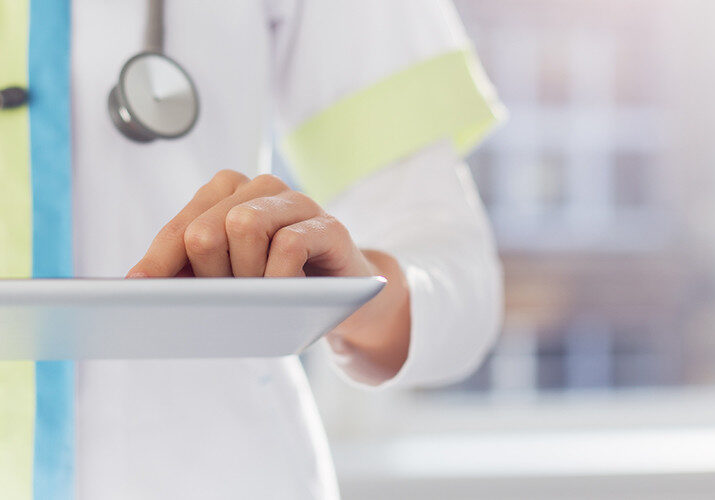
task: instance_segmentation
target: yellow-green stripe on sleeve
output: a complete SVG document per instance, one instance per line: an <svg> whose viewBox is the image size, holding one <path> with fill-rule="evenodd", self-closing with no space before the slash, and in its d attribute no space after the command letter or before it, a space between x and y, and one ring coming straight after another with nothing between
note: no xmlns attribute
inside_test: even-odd
<svg viewBox="0 0 715 500"><path fill-rule="evenodd" d="M35 367L32 361L6 361L0 363L0 498L11 500L31 500L33 491L33 465L35 398Z"/></svg>
<svg viewBox="0 0 715 500"><path fill-rule="evenodd" d="M31 190L29 168L29 109L25 106L20 108L0 111L0 277L7 278L13 277L22 278L30 277L32 268L31 261L32 252L31 247L32 221ZM14 85L27 86L28 81L27 66L27 57L29 5L29 0L0 0L0 88Z"/></svg>
<svg viewBox="0 0 715 500"><path fill-rule="evenodd" d="M30 175L28 107L0 111L0 278L30 278L32 269L32 208ZM34 362L0 362L0 498L11 500L32 500L32 493L35 399ZM29 17L29 0L0 0L0 87L15 85L28 86L27 56Z"/></svg>
<svg viewBox="0 0 715 500"><path fill-rule="evenodd" d="M410 67L343 99L305 122L285 137L281 145L283 155L293 166L306 192L321 202L325 202L362 177L409 154L440 140L450 139L461 154L471 150L505 115L505 111L494 94L472 50L464 50L447 53Z"/></svg>

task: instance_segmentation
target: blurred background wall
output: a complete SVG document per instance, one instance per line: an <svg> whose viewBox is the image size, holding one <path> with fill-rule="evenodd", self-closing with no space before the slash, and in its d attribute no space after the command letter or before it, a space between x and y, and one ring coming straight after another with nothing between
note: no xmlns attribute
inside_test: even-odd
<svg viewBox="0 0 715 500"><path fill-rule="evenodd" d="M468 159L496 232L506 279L506 316L501 340L478 371L464 382L445 388L369 393L353 390L333 373L315 350L305 360L330 438L345 498L609 498L625 494L642 498L711 498L715 485L715 321L715 70L715 3L710 0L459 0L455 2L487 71L511 113L511 120Z"/></svg>
<svg viewBox="0 0 715 500"><path fill-rule="evenodd" d="M715 193L697 185L712 176L712 140L697 141L712 116L706 116L712 79L696 56L708 43L697 37L699 19L713 10L703 2L579 0L575 1L463 1L458 4L492 78L512 113L512 122L469 160L497 233L506 272L507 314L502 345L469 384L489 390L530 389L558 389L711 383L713 354L710 329L689 325L699 309L708 307L712 269L711 246L700 245L702 223L712 230L712 208L703 210Z"/></svg>

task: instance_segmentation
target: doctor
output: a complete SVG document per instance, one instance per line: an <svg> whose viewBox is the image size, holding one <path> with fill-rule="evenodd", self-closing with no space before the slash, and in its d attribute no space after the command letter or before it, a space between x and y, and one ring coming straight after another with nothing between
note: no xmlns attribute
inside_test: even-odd
<svg viewBox="0 0 715 500"><path fill-rule="evenodd" d="M461 378L476 366L497 333L501 304L500 272L487 222L463 158L504 115L448 0L266 0L166 1L127 0L0 0L0 189L0 277L115 277L198 276L387 276L389 286L328 336L336 367L356 384L381 387L441 383ZM327 445L305 376L297 358L271 359L87 361L0 364L0 494L3 499L249 498L334 499L339 495ZM304 189L301 194L269 174L271 131ZM149 67L126 62L143 50L160 53Z"/></svg>

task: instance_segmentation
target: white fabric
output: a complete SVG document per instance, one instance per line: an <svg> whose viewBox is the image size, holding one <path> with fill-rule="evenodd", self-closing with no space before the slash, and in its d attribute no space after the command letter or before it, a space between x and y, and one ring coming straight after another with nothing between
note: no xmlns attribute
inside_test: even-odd
<svg viewBox="0 0 715 500"><path fill-rule="evenodd" d="M350 229L354 239L361 247L383 250L396 257L407 277L410 290L411 327L408 359L397 376L379 386L422 386L439 384L457 380L475 369L494 340L499 329L502 309L502 276L491 230L468 169L456 154L450 144L443 142L426 149L356 184L329 206L329 210ZM363 374L373 380L375 375Z"/></svg>
<svg viewBox="0 0 715 500"><path fill-rule="evenodd" d="M72 73L76 275L81 276L122 277L143 253L155 234L217 170L230 167L252 176L259 171L270 114L270 87L276 90L276 110L288 127L331 103L338 97L418 60L462 43L453 10L447 1L370 1L214 0L209 4L192 0L167 1L166 51L189 71L200 93L201 113L195 130L178 140L136 145L116 133L106 113L106 99L125 60L141 48L145 0L101 1L73 0ZM296 358L271 360L200 360L92 361L77 364L77 491L79 499L170 498L248 498L335 499L338 495L327 443L304 375ZM422 302L433 299L448 305L451 295L465 286L451 287L451 273L438 278L439 263L424 261L430 250L407 252L407 246L426 242L405 234L396 242L413 288L417 331L428 331L434 320ZM448 331L433 358L426 356L429 334L417 333L403 380L425 382L428 367L443 363L435 357L450 355ZM444 168L444 187L434 193L434 201L465 196L461 185L453 181L448 159L433 151L430 158ZM360 219L359 212L378 198L353 195L342 205L355 204L348 216L358 235L373 218ZM409 182L425 192L438 175L416 167ZM438 254L466 267L474 266L471 253L455 258L445 246ZM377 192L383 180L364 180L365 192ZM466 301L478 303L482 295L472 293ZM477 239L465 236L460 248ZM408 214L395 212L395 222Z"/></svg>
<svg viewBox="0 0 715 500"><path fill-rule="evenodd" d="M274 18L275 86L280 132L289 131L311 116L351 93L371 85L388 76L411 65L448 52L467 48L470 44L451 0L285 0L272 9Z"/></svg>

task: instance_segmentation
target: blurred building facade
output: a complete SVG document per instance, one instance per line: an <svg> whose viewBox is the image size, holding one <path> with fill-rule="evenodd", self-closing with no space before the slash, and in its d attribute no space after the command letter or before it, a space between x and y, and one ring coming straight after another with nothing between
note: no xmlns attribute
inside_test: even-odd
<svg viewBox="0 0 715 500"><path fill-rule="evenodd" d="M487 70L511 114L510 122L469 159L494 226L506 274L506 315L502 339L490 358L474 376L451 390L500 392L587 389L711 383L715 380L711 297L713 268L709 238L715 187L712 183L713 146L696 117L704 115L702 99L713 80L708 66L698 66L698 57L708 45L710 29L699 20L708 5L700 1L633 0L457 0L457 6ZM700 102L691 102L698 91Z"/></svg>

